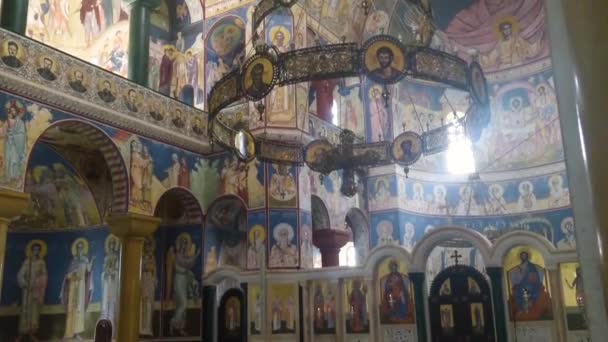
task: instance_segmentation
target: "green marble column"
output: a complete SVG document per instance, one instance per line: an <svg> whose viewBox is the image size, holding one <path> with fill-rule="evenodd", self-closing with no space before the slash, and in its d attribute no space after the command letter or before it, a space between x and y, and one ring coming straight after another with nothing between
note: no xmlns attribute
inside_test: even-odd
<svg viewBox="0 0 608 342"><path fill-rule="evenodd" d="M130 0L125 2L130 6L129 29L128 64L128 76L131 81L143 86L147 86L148 80L148 64L150 37L150 20L151 10L160 5L160 0Z"/></svg>
<svg viewBox="0 0 608 342"><path fill-rule="evenodd" d="M216 311L216 286L204 286L202 292L203 311L202 320L203 337L202 342L210 342L214 341L215 319L214 319Z"/></svg>
<svg viewBox="0 0 608 342"><path fill-rule="evenodd" d="M5 29L9 30L13 32L21 35L25 35L26 29L28 8L28 4L29 0L3 0L1 5L0 26Z"/></svg>
<svg viewBox="0 0 608 342"><path fill-rule="evenodd" d="M505 303L503 295L503 267L488 267L486 270L491 282L491 286L493 305L494 322L496 333L496 342L507 342L507 323L505 313Z"/></svg>
<svg viewBox="0 0 608 342"><path fill-rule="evenodd" d="M424 283L425 273L410 273L409 276L413 284L414 290L415 316L417 330L418 342L427 342L426 317L424 307L425 309L425 304L426 297L424 294Z"/></svg>

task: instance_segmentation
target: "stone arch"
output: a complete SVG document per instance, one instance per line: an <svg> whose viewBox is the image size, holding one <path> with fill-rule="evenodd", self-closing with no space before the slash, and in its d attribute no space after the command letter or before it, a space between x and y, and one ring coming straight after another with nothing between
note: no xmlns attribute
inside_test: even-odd
<svg viewBox="0 0 608 342"><path fill-rule="evenodd" d="M187 223L192 223L203 224L203 213L200 204L194 195L188 189L181 187L175 187L167 190L161 195L155 205L154 215L159 217L161 207L160 206L163 202L163 200L175 200L184 210L183 214L187 219Z"/></svg>
<svg viewBox="0 0 608 342"><path fill-rule="evenodd" d="M123 158L118 148L109 136L99 128L91 123L75 119L67 119L55 122L45 129L32 146L39 142L46 142L53 146L53 142L57 142L56 136L54 136L56 130L61 130L68 131L74 134L78 134L82 141L89 144L100 152L104 159L109 171L112 183L112 202L110 208L111 214L127 213L129 200L128 172ZM28 151L28 165L33 148Z"/></svg>
<svg viewBox="0 0 608 342"><path fill-rule="evenodd" d="M444 227L435 229L425 235L416 245L412 253L413 257L413 264L411 265L411 269L419 272L425 272L427 258L428 258L432 250L442 242L452 239L457 238L465 240L477 248L486 262L490 261L491 251L491 242L484 236L480 233L474 230L465 228L452 226L453 227Z"/></svg>
<svg viewBox="0 0 608 342"><path fill-rule="evenodd" d="M323 229L330 229L331 225L329 213L327 208L323 200L319 197L315 195L311 195L311 208L312 226L312 230Z"/></svg>

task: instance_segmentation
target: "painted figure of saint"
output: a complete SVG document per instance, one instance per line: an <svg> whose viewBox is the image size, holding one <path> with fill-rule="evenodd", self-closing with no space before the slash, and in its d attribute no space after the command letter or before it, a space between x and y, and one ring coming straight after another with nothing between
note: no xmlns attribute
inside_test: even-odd
<svg viewBox="0 0 608 342"><path fill-rule="evenodd" d="M200 251L193 242L191 236L187 233L181 233L176 240L176 246L170 248L167 257L167 272L168 294L171 295L175 303L175 310L173 316L170 321L170 335L178 334L182 336L186 335L185 329L187 304L189 298L197 298L199 295L199 285L192 270L200 254Z"/></svg>
<svg viewBox="0 0 608 342"><path fill-rule="evenodd" d="M311 231L308 225L305 224L301 226L301 241L300 245L301 265L302 268L313 268L313 251L314 247L311 240L312 236Z"/></svg>
<svg viewBox="0 0 608 342"><path fill-rule="evenodd" d="M252 269L256 269L260 267L260 255L264 250L265 246L264 244L265 238L265 234L264 227L260 225L255 225L249 233L249 245L247 255L247 264L248 268Z"/></svg>
<svg viewBox="0 0 608 342"><path fill-rule="evenodd" d="M370 121L371 127L371 136L369 137L371 142L390 140L390 136L389 129L390 129L389 120L389 115L388 110L385 105L385 102L382 96L381 88L374 86L369 92L369 111L371 115Z"/></svg>
<svg viewBox="0 0 608 342"><path fill-rule="evenodd" d="M91 299L93 291L92 271L95 255L89 261L88 257L89 247L88 241L84 238L78 238L72 243L71 250L73 257L64 278L60 294L61 301L65 308L66 316L65 329L64 338L69 339L74 338L81 339L81 335L85 330L85 324L86 312Z"/></svg>
<svg viewBox="0 0 608 342"><path fill-rule="evenodd" d="M548 202L548 207L551 208L566 206L570 204L570 199L569 190L563 187L563 179L561 175L552 175L549 179L548 183L550 191Z"/></svg>
<svg viewBox="0 0 608 342"><path fill-rule="evenodd" d="M576 249L575 229L573 217L565 217L560 224L561 230L564 236L557 244L558 249L572 249L572 250Z"/></svg>
<svg viewBox="0 0 608 342"><path fill-rule="evenodd" d="M275 172L272 176L270 182L270 189L272 198L281 201L288 201L294 198L297 192L296 187L296 183L287 166L283 164L276 164L272 166L275 168Z"/></svg>
<svg viewBox="0 0 608 342"><path fill-rule="evenodd" d="M275 297L272 303L272 311L271 323L272 331L280 331L281 327L281 307L282 307L280 298L276 297Z"/></svg>
<svg viewBox="0 0 608 342"><path fill-rule="evenodd" d="M510 300L512 319L519 321L524 320L537 320L548 319L552 317L552 311L551 300L545 288L544 283L545 271L543 267L530 261L528 252L524 251L519 254L520 264L516 266L508 271L508 278L510 282L511 290Z"/></svg>
<svg viewBox="0 0 608 342"><path fill-rule="evenodd" d="M486 205L486 214L492 215L495 214L505 214L507 211L507 204L503 196L504 190L502 186L498 184L491 184L488 190L489 196Z"/></svg>
<svg viewBox="0 0 608 342"><path fill-rule="evenodd" d="M348 301L350 308L350 314L349 329L351 333L362 333L366 332L368 325L368 321L366 301L367 290L367 286L358 279L354 279L352 283L352 289L348 297Z"/></svg>
<svg viewBox="0 0 608 342"><path fill-rule="evenodd" d="M377 246L387 245L397 245L398 241L394 240L393 235L393 225L389 220L384 220L379 222L376 229L378 234L378 241Z"/></svg>
<svg viewBox="0 0 608 342"><path fill-rule="evenodd" d="M325 301L322 289L320 285L315 286L314 301L314 326L316 331L323 330L325 327L326 320L325 313Z"/></svg>
<svg viewBox="0 0 608 342"><path fill-rule="evenodd" d="M392 259L388 264L390 273L384 276L380 279L381 291L381 298L380 309L381 321L384 323L404 323L410 318L412 309L412 300L410 294L410 285L409 278L398 271L398 262Z"/></svg>
<svg viewBox="0 0 608 342"><path fill-rule="evenodd" d="M294 235L294 231L292 226L286 223L280 223L273 229L273 235L275 242L271 249L269 260L269 267L296 267L298 264L298 253L296 245L293 244Z"/></svg>
<svg viewBox="0 0 608 342"><path fill-rule="evenodd" d="M22 264L17 274L17 280L18 284L21 289L21 297L18 332L19 330L19 340L23 337L28 337L35 342L36 340L35 336L39 328L40 310L44 302L45 295L48 279L48 274L44 258L47 252L47 247L44 241L38 240L32 240L27 245L25 250L26 258Z"/></svg>
<svg viewBox="0 0 608 342"><path fill-rule="evenodd" d="M106 254L104 259L103 270L101 275L102 291L102 300L101 319L106 319L112 322L113 330L115 332L116 323L115 320L116 308L118 303L119 287L120 246L120 242L117 237L113 235L109 235L106 239L105 244L105 250Z"/></svg>
<svg viewBox="0 0 608 342"><path fill-rule="evenodd" d="M23 104L15 100L11 100L6 103L4 107L7 117L6 122L0 122L0 138L4 138L4 154L3 158L4 170L4 179L9 182L18 180L21 175L21 169L25 160L26 146L26 130L23 118L25 111Z"/></svg>
<svg viewBox="0 0 608 342"><path fill-rule="evenodd" d="M518 208L520 212L525 212L533 210L535 206L536 202L536 197L533 191L533 187L532 183L528 181L525 181L519 184L519 191Z"/></svg>
<svg viewBox="0 0 608 342"><path fill-rule="evenodd" d="M153 318L155 294L158 281L156 276L157 272L155 257L154 253L155 247L155 242L153 237L149 237L144 240L144 243L141 270L141 288L140 313L139 334L142 335L149 336L153 335Z"/></svg>
<svg viewBox="0 0 608 342"><path fill-rule="evenodd" d="M53 167L55 174L55 183L60 201L63 206L65 224L70 227L79 227L86 226L89 222L89 218L82 204L81 195L82 197L82 190L80 185L76 179L68 172L63 164L55 163Z"/></svg>
<svg viewBox="0 0 608 342"><path fill-rule="evenodd" d="M411 222L407 222L404 226L403 247L407 250L411 252L413 248L414 244L415 227L414 226Z"/></svg>
<svg viewBox="0 0 608 342"><path fill-rule="evenodd" d="M540 42L530 43L524 39L519 34L519 24L513 17L505 17L497 25L500 34L499 40L492 51L486 56L481 56L482 65L489 67L498 67L502 68L514 66L522 64L526 60L534 58L539 54L541 46Z"/></svg>

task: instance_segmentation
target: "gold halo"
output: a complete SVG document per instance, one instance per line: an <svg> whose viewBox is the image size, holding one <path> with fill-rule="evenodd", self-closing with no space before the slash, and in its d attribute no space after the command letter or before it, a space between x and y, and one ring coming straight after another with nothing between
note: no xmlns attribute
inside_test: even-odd
<svg viewBox="0 0 608 342"><path fill-rule="evenodd" d="M101 78L97 83L97 87L100 92L103 88L103 83L107 80L110 85L110 89L109 87L110 92L114 95L116 95L116 87L109 79Z"/></svg>
<svg viewBox="0 0 608 342"><path fill-rule="evenodd" d="M519 32L519 24L516 18L512 16L507 16L500 19L495 22L493 30L496 37L500 40L502 39L502 34L500 28L501 25L507 23L511 24L512 31L513 35L517 35Z"/></svg>
<svg viewBox="0 0 608 342"><path fill-rule="evenodd" d="M46 256L47 252L47 245L44 241L37 239L28 242L25 248L25 253L27 258L31 258L31 252L32 246L37 243L40 247L40 257L42 258Z"/></svg>
<svg viewBox="0 0 608 342"><path fill-rule="evenodd" d="M380 40L373 43L369 46L365 52L364 61L365 68L370 72L380 67L380 65L376 58L376 54L379 49L383 47L388 47L393 53L392 66L396 69L402 72L405 70L406 66L405 57L400 47L394 43L390 41Z"/></svg>
<svg viewBox="0 0 608 342"><path fill-rule="evenodd" d="M186 239L187 241L187 250L189 251L192 245L192 239L190 234L185 232L178 235L175 241L176 246L177 246L179 240Z"/></svg>
<svg viewBox="0 0 608 342"><path fill-rule="evenodd" d="M112 234L111 234L105 239L104 248L105 246L105 251L106 253L110 253L110 248L109 250L111 240L115 240L118 246L119 244L120 246L120 239L116 236Z"/></svg>
<svg viewBox="0 0 608 342"><path fill-rule="evenodd" d="M277 33L279 32L283 33L285 40L284 40L288 45L290 41L290 36L289 29L286 27L282 25L278 25L271 28L269 33L270 41L271 39L270 44L274 44L274 40Z"/></svg>
<svg viewBox="0 0 608 342"><path fill-rule="evenodd" d="M259 232L261 237L262 237L262 241L264 241L266 237L266 233L264 228L262 225L258 224L255 224L251 229L249 233L249 239L251 244L253 245L255 242L255 232Z"/></svg>
<svg viewBox="0 0 608 342"><path fill-rule="evenodd" d="M69 82L75 80L75 73L76 71L80 71L82 73L83 77L83 85L87 86L89 78L87 73L86 73L84 69L77 67L71 67L70 69L69 67L67 74Z"/></svg>
<svg viewBox="0 0 608 342"><path fill-rule="evenodd" d="M73 256L76 256L77 252L76 247L79 242L83 243L83 250L85 255L88 255L89 248L89 244L87 240L84 238L79 238L75 240L74 241L71 246L71 251Z"/></svg>

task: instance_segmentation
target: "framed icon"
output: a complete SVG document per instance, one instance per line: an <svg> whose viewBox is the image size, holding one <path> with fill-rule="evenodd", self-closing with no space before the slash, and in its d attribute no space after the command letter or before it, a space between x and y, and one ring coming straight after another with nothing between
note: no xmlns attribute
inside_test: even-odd
<svg viewBox="0 0 608 342"><path fill-rule="evenodd" d="M242 78L244 93L249 100L256 101L265 97L272 89L275 84L278 77L278 68L276 68L270 57L265 54L258 54L250 58L244 65Z"/></svg>
<svg viewBox="0 0 608 342"><path fill-rule="evenodd" d="M372 38L365 43L362 49L362 65L365 72L369 78L380 84L394 84L403 78L407 69L406 54L406 49L397 39L391 36L383 35L379 35Z"/></svg>
<svg viewBox="0 0 608 342"><path fill-rule="evenodd" d="M412 131L408 131L401 134L394 139L392 146L391 151L393 159L398 163L402 165L412 165L419 159L423 152L423 144L422 139L420 135Z"/></svg>

